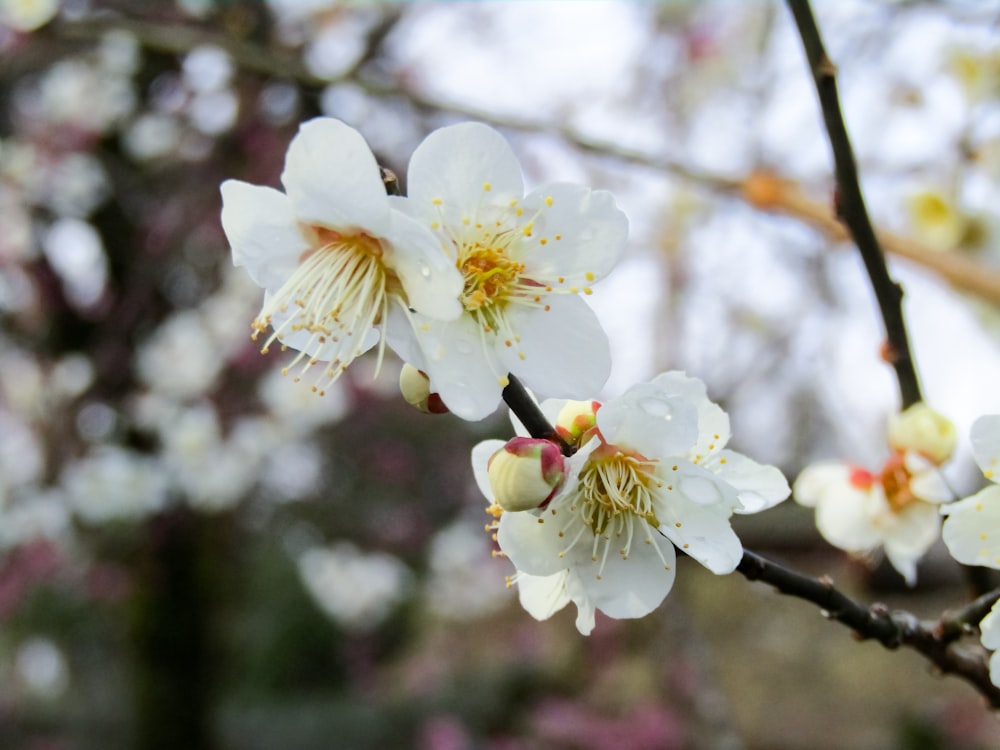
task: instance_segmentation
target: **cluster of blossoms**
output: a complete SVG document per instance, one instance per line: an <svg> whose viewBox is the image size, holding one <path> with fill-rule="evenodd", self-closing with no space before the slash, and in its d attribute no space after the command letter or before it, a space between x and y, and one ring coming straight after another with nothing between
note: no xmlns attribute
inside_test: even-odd
<svg viewBox="0 0 1000 750"><path fill-rule="evenodd" d="M522 604L534 617L546 618L572 600L578 606L578 630L590 633L597 608L614 617L641 617L660 605L675 577L675 546L717 574L733 572L742 557L742 545L728 522L733 513L755 513L786 499L790 488L780 472L724 448L729 438L728 416L707 398L704 383L680 373L666 373L604 404L587 400L603 386L611 370L609 340L583 296L614 267L624 249L628 223L610 193L563 182L545 185L526 193L518 161L501 135L485 125L468 123L436 130L415 150L408 169L408 197L388 195L380 167L359 133L338 120L321 118L303 124L290 145L281 179L285 192L231 180L222 185L224 227L235 259L266 292L263 308L252 326L266 353L274 344L299 351L285 372L314 378L313 390L322 394L358 356L377 345L380 362L387 345L405 361L400 385L407 400L428 412L451 412L467 420L481 419L493 412L514 375L535 393L562 398L543 402L542 411L557 427L560 443L530 438L515 419L520 438L482 443L473 450L474 473L491 503L499 545L514 564Z"/></svg>
<svg viewBox="0 0 1000 750"><path fill-rule="evenodd" d="M793 486L796 502L816 509L816 524L823 537L833 545L858 556L871 556L881 547L889 561L911 586L915 583L917 562L938 538L940 531L940 506L953 497L938 469L954 452L957 431L951 422L921 402L890 419L887 436L891 452L880 471L874 473L864 468L842 463L822 463L810 466L801 472Z"/></svg>
<svg viewBox="0 0 1000 750"><path fill-rule="evenodd" d="M724 448L730 436L728 416L707 398L704 383L679 372L669 372L631 388L610 402L549 400L540 406L572 453L564 459L556 442L518 437L508 442L487 440L473 448L473 466L479 487L492 502L498 544L518 571L510 580L517 583L522 606L537 619L546 619L571 601L578 607L577 629L588 635L595 625L595 609L617 618L640 618L658 607L671 588L675 577L675 546L717 574L733 573L742 557L742 544L729 524L731 515L753 513L772 507L790 494L782 472ZM523 436L524 428L515 420L515 430Z"/></svg>
<svg viewBox="0 0 1000 750"><path fill-rule="evenodd" d="M584 399L602 386L610 371L610 345L592 310L580 297L613 268L624 248L628 222L610 194L571 184L549 184L525 194L520 165L503 136L485 125L468 123L436 130L415 150L408 172L409 197L388 196L377 162L360 134L337 119L321 118L304 123L290 145L281 179L286 192L232 180L224 182L222 220L235 259L266 292L264 306L253 325L265 352L276 342L300 352L288 368L301 378L315 367L314 387L322 393L357 356L378 345L380 358L387 345L428 378L428 390L438 395L448 410L465 419L480 419L495 411L511 372L538 392Z"/></svg>

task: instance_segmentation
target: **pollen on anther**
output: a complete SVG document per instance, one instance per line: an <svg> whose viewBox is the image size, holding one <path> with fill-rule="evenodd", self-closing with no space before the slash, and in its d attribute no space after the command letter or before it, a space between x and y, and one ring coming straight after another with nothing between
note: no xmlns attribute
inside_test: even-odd
<svg viewBox="0 0 1000 750"><path fill-rule="evenodd" d="M557 281L561 284L565 282L565 277L560 277L562 276L558 277Z"/></svg>
<svg viewBox="0 0 1000 750"><path fill-rule="evenodd" d="M483 185L483 190L485 191L489 191L493 188L492 187L491 183L487 182L486 181Z"/></svg>
<svg viewBox="0 0 1000 750"><path fill-rule="evenodd" d="M553 204L553 198L550 196L546 196L545 201L546 205L551 207Z"/></svg>
<svg viewBox="0 0 1000 750"><path fill-rule="evenodd" d="M430 224L431 229L436 230L440 228L440 222L436 221L435 221Z"/></svg>
<svg viewBox="0 0 1000 750"><path fill-rule="evenodd" d="M548 241L547 239L543 237L539 241L541 245L545 245L549 242Z"/></svg>
<svg viewBox="0 0 1000 750"><path fill-rule="evenodd" d="M442 205L442 199L440 198L436 198L432 199L432 204L436 206L438 206Z"/></svg>
<svg viewBox="0 0 1000 750"><path fill-rule="evenodd" d="M543 524L544 523L544 519L542 518L538 518L537 521L539 524Z"/></svg>
<svg viewBox="0 0 1000 750"><path fill-rule="evenodd" d="M683 546L684 549L688 549L690 546L689 544L685 543Z"/></svg>
<svg viewBox="0 0 1000 750"><path fill-rule="evenodd" d="M463 216L461 219L461 223L464 225L469 225L471 224L471 220L468 216Z"/></svg>
<svg viewBox="0 0 1000 750"><path fill-rule="evenodd" d="M562 239L562 238L561 234L556 234L554 238L558 241Z"/></svg>
<svg viewBox="0 0 1000 750"><path fill-rule="evenodd" d="M288 367L284 367L283 369L282 367L281 374L286 377L289 373L289 369Z"/></svg>
<svg viewBox="0 0 1000 750"><path fill-rule="evenodd" d="M723 458L720 458L720 464L723 464L727 462L727 460L724 456Z"/></svg>
<svg viewBox="0 0 1000 750"><path fill-rule="evenodd" d="M523 361L526 359L526 356L524 352L519 352L518 355L519 359Z"/></svg>
<svg viewBox="0 0 1000 750"><path fill-rule="evenodd" d="M518 207L515 211L515 215L519 217L523 215L523 209Z"/></svg>
<svg viewBox="0 0 1000 750"><path fill-rule="evenodd" d="M504 342L506 347L512 347L512 341L508 339Z"/></svg>
<svg viewBox="0 0 1000 750"><path fill-rule="evenodd" d="M579 288L575 286L573 286L569 288L570 293L571 293L575 294L579 292Z"/></svg>
<svg viewBox="0 0 1000 750"><path fill-rule="evenodd" d="M682 523L680 522L675 522L675 527L679 528L682 527Z"/></svg>
<svg viewBox="0 0 1000 750"><path fill-rule="evenodd" d="M587 272L585 276L587 281L593 282L595 279L595 274L592 272Z"/></svg>

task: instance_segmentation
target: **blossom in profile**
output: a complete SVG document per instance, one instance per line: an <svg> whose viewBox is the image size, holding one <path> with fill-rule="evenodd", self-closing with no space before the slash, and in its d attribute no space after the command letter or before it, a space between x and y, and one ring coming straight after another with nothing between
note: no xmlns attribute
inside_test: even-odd
<svg viewBox="0 0 1000 750"><path fill-rule="evenodd" d="M993 483L972 496L943 507L941 512L947 515L942 532L943 540L953 557L961 563L1000 569L1000 481L1000 415L987 415L976 420L971 429L971 439L974 458L985 476ZM981 639L984 646L994 651L990 661L990 680L995 685L1000 686L1000 654L995 650L1000 649L1000 602L980 623Z"/></svg>
<svg viewBox="0 0 1000 750"><path fill-rule="evenodd" d="M940 532L940 505L953 497L937 467L952 456L956 441L954 424L924 404L919 403L891 418L887 432L891 453L879 472L873 472L858 466L835 462L824 462L811 465L801 472L793 487L794 497L803 506L816 508L816 525L822 536L831 544L859 557L871 557L881 547L889 561L911 586L915 584L917 563L937 539Z"/></svg>
<svg viewBox="0 0 1000 750"><path fill-rule="evenodd" d="M518 571L514 576L522 606L537 619L545 619L572 601L578 608L577 627L584 635L593 630L597 608L614 618L640 618L655 609L669 592L675 577L675 546L717 574L731 573L742 559L742 545L730 524L731 514L759 512L787 498L789 485L777 468L760 464L725 447L730 435L728 415L708 398L702 381L671 371L634 387L607 403L551 400L542 403L543 413L556 424L560 437L576 451L560 466L547 451L535 451L542 482L518 465L526 488L513 487L509 482L491 481L490 458L510 452L500 440L483 441L472 450L473 465L479 487L491 502L499 546ZM538 507L516 510L530 493L533 488ZM516 445L514 453L523 464L531 454ZM544 489L557 486L554 496L545 496ZM516 503L495 495L509 493Z"/></svg>
<svg viewBox="0 0 1000 750"><path fill-rule="evenodd" d="M610 344L591 307L581 298L592 293L592 285L611 272L624 248L629 223L609 192L567 183L546 184L526 194L520 165L509 144L497 131L476 122L437 129L416 149L408 170L408 197L395 203L436 235L451 263L460 271L463 281L459 296L463 313L453 320L439 321L398 308L389 312L400 320L390 327L390 344L402 358L429 377L431 391L437 393L450 411L465 419L482 419L496 409L511 372L537 394L585 399L602 387L610 372Z"/></svg>
<svg viewBox="0 0 1000 750"><path fill-rule="evenodd" d="M942 532L943 540L954 558L964 564L990 567L1000 569L1000 415L981 416L973 425L970 433L974 458L986 477L993 483L974 495L943 507L941 512L947 515Z"/></svg>
<svg viewBox="0 0 1000 750"><path fill-rule="evenodd" d="M313 384L321 393L355 358L379 342L378 326L385 328L391 307L416 311L430 320L455 318L462 310L458 300L463 280L431 230L403 214L389 200L374 156L358 131L333 118L317 118L303 124L289 146L281 179L286 192L233 180L222 183L222 223L232 248L234 264L244 267L255 282L266 290L263 308L253 324L254 338L264 336L262 351L267 352L274 343L300 351L289 367L302 375L322 362Z"/></svg>

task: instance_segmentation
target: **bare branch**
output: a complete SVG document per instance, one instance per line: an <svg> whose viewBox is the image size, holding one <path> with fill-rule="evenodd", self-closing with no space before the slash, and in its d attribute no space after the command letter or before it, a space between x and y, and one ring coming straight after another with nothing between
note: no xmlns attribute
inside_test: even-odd
<svg viewBox="0 0 1000 750"><path fill-rule="evenodd" d="M885 325L888 344L888 359L895 369L904 409L922 400L918 378L911 354L902 308L903 289L889 275L883 254L866 209L852 148L841 111L836 81L836 67L827 55L808 0L787 0L787 4L795 20L812 73L834 157L837 191L835 198L836 212L847 227L860 252L873 287Z"/></svg>

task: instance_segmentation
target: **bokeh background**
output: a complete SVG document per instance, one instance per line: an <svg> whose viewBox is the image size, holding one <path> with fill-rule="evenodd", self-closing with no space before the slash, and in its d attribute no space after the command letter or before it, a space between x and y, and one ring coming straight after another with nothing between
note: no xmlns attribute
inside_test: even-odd
<svg viewBox="0 0 1000 750"><path fill-rule="evenodd" d="M512 141L530 185L566 179L613 191L632 224L626 259L590 298L612 338L615 366L605 396L668 368L696 374L732 415L735 448L794 475L811 460L844 459L875 469L885 457L884 422L899 404L892 372L880 359L881 324L860 261L833 221L830 154L803 55L785 6L776 2L440 2L0 0L0 746L19 750L178 749L652 750L665 748L974 750L1000 744L1000 726L971 687L933 674L919 656L859 643L811 606L735 576L718 578L686 560L662 609L638 622L600 618L591 638L578 636L569 611L537 624L504 586L509 564L495 558L467 457L477 440L511 434L505 414L477 424L414 412L397 396L397 362L358 361L322 399L280 376L281 354L262 356L248 337L262 294L232 263L219 220L219 183L229 177L277 187L285 149L301 120L329 114L360 128L382 162L405 180L407 158L430 129L469 118L493 123ZM963 440L947 475L960 496L979 487L965 437L976 415L1000 412L1000 51L998 2L818 2L816 10L839 81L869 205L902 283L917 363L929 402L955 420ZM940 547L931 552L912 591L878 561L850 561L818 539L809 512L789 503L738 526L747 546L812 574L831 574L847 592L931 617L968 599L965 576Z"/></svg>

